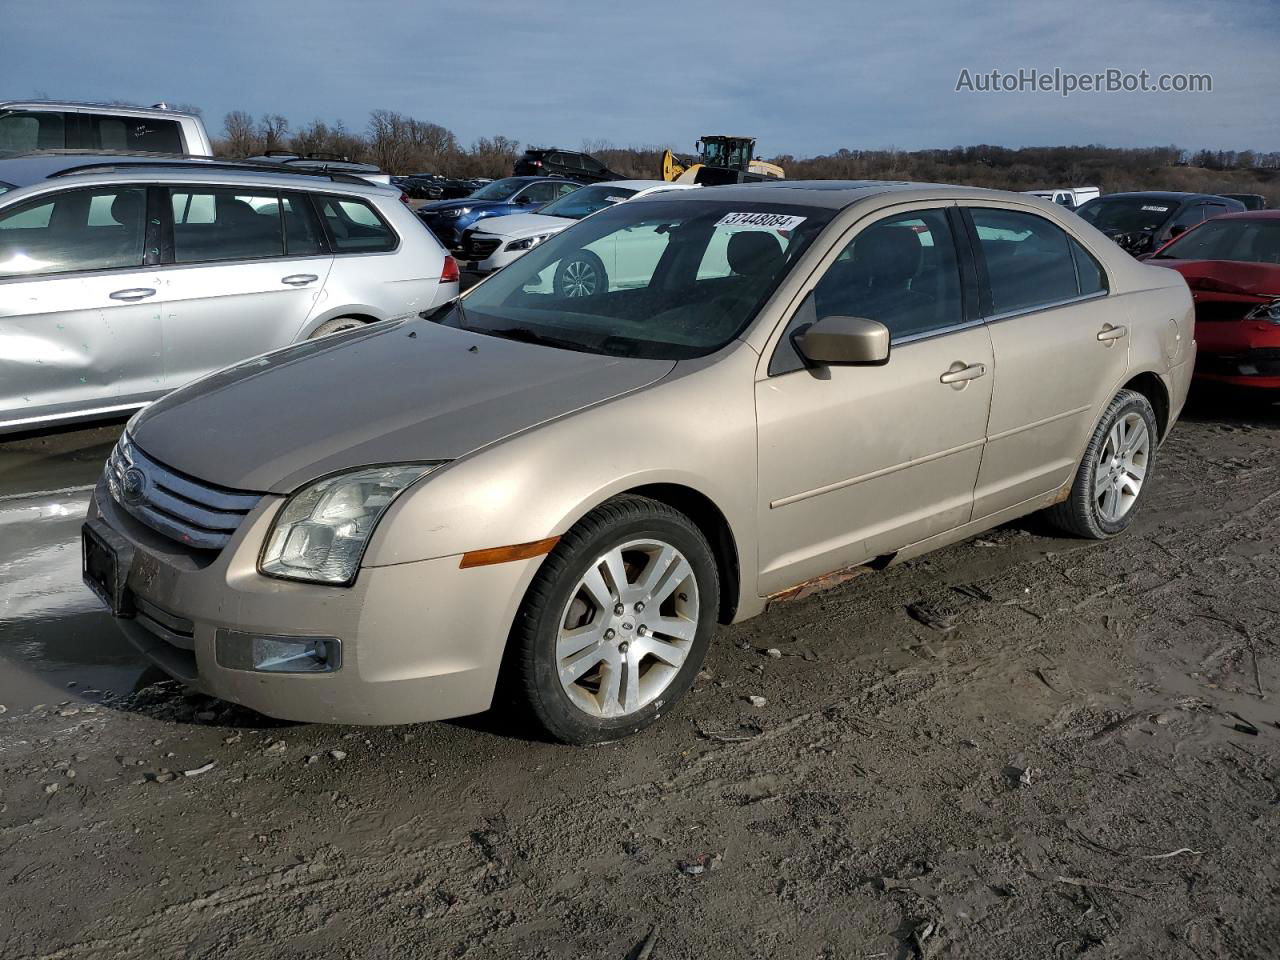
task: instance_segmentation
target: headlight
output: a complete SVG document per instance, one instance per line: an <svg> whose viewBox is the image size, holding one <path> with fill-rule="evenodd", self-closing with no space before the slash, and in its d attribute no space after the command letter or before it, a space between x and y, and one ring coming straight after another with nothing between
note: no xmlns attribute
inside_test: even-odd
<svg viewBox="0 0 1280 960"><path fill-rule="evenodd" d="M506 244L505 251L522 251L531 249L538 244L548 238L552 234L545 234L532 237L516 240Z"/></svg>
<svg viewBox="0 0 1280 960"><path fill-rule="evenodd" d="M464 207L462 208L447 209L440 212L440 215L447 218L456 218L468 213L471 212L471 208Z"/></svg>
<svg viewBox="0 0 1280 960"><path fill-rule="evenodd" d="M1246 315L1245 319L1249 320L1266 322L1274 324L1280 324L1280 297L1265 304L1260 304L1251 310Z"/></svg>
<svg viewBox="0 0 1280 960"><path fill-rule="evenodd" d="M262 573L278 578L328 584L348 585L353 581L369 537L384 511L402 490L440 465L436 462L368 468L322 479L295 493L276 517L266 541L259 566Z"/></svg>

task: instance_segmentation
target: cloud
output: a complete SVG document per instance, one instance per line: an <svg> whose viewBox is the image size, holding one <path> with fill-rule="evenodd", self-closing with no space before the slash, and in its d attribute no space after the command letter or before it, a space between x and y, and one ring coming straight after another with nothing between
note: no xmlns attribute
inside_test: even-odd
<svg viewBox="0 0 1280 960"><path fill-rule="evenodd" d="M9 94L186 102L201 105L214 128L228 109L285 113L296 125L320 116L362 129L369 110L380 106L444 124L465 140L499 133L532 143L576 146L585 139L689 147L701 133L754 134L764 153L814 154L844 146L917 148L986 142L1010 145L1102 142L1113 145L1178 143L1190 147L1280 149L1280 130L1259 117L1280 81L1280 26L1270 0L1226 0L1210 6L1185 0L1078 0L1071 4L946 3L803 0L767 10L728 0L649 8L575 0L536 7L496 0L480 5L337 0L231 0L199 5L143 0L106 5L80 0L10 0L0 78ZM1149 94L955 93L959 70L1015 72L1019 67L1084 72L1107 70L1211 73L1213 93Z"/></svg>

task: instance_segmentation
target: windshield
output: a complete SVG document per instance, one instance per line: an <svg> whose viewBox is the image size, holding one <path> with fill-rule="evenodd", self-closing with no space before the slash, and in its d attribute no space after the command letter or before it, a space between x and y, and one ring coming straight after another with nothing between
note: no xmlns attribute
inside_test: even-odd
<svg viewBox="0 0 1280 960"><path fill-rule="evenodd" d="M1100 230L1111 233L1156 232L1169 218L1177 206L1176 202L1158 199L1130 198L1115 197L1091 200L1076 211L1079 216Z"/></svg>
<svg viewBox="0 0 1280 960"><path fill-rule="evenodd" d="M505 178L488 184L469 195L469 199L486 200L507 200L523 187L527 185L530 181L514 178Z"/></svg>
<svg viewBox="0 0 1280 960"><path fill-rule="evenodd" d="M604 208L622 201L635 194L636 190L600 185L580 189L566 195L541 208L538 213L544 215L579 220Z"/></svg>
<svg viewBox="0 0 1280 960"><path fill-rule="evenodd" d="M833 210L775 203L681 199L639 200L612 206L549 239L466 294L454 308L433 319L463 329L593 353L652 359L681 359L702 356L720 349L744 330L807 246L830 220Z"/></svg>
<svg viewBox="0 0 1280 960"><path fill-rule="evenodd" d="M1280 264L1280 219L1217 219L1208 221L1183 235L1163 248L1153 259L1218 260L1274 264Z"/></svg>

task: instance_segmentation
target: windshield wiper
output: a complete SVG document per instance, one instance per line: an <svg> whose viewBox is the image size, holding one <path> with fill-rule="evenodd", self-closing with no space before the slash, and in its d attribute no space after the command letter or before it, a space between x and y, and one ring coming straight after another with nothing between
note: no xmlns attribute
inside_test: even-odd
<svg viewBox="0 0 1280 960"><path fill-rule="evenodd" d="M559 338L539 333L524 327L500 329L484 329L476 328L471 331L511 340L571 350L581 352L594 352L588 347L577 341Z"/></svg>

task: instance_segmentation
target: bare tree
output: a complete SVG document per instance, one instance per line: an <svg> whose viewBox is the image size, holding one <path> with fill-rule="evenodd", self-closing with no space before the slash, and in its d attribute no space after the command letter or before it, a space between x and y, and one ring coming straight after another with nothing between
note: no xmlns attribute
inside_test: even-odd
<svg viewBox="0 0 1280 960"><path fill-rule="evenodd" d="M224 118L225 141L222 145L227 153L238 157L248 156L257 151L257 138L252 117L247 112L238 110L227 113Z"/></svg>
<svg viewBox="0 0 1280 960"><path fill-rule="evenodd" d="M285 139L288 133L288 122L286 118L278 114L263 114L259 121L257 128L257 134L263 151L286 149Z"/></svg>

